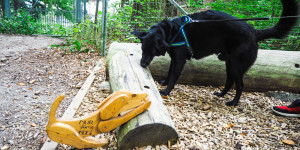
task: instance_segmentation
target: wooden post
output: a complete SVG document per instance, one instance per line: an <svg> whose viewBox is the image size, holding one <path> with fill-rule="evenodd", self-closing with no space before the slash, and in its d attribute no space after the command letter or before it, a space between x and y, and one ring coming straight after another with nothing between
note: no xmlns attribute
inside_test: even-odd
<svg viewBox="0 0 300 150"><path fill-rule="evenodd" d="M169 141L174 142L178 140L178 135L175 129L174 125L166 108L163 103L163 101L148 69L145 69L140 66L140 61L141 55L135 50L140 48L140 44L113 43L110 47L107 58L108 60L109 80L113 91L117 91L122 89L126 89L133 92L139 92L143 91L148 93L150 100L152 104L148 110L134 118L120 127L118 131L118 149L131 149L135 147L139 147L148 145L152 145L167 144Z"/></svg>

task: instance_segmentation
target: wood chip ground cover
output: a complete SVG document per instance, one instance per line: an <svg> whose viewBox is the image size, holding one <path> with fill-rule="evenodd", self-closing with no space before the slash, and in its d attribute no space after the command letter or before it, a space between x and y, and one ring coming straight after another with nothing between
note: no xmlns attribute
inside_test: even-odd
<svg viewBox="0 0 300 150"><path fill-rule="evenodd" d="M96 54L88 54L84 53L64 55L64 52L56 48L50 48L46 49L35 49L25 52L12 52L1 54L0 77L0 94L1 98L0 115L0 146L1 150L12 149L39 149L45 141L46 137L45 129L48 119L48 113L53 100L61 93L68 95L61 105L56 116L61 116L95 65L99 60L103 62L101 68L96 77L75 117L81 117L95 111L99 103L109 95L110 91L101 89L101 84L106 81L105 58L101 58ZM289 118L276 115L271 111L271 107L275 105L287 105L291 102L284 102L278 99L262 93L252 92L244 92L238 107L226 107L225 103L233 98L235 90L231 90L228 95L222 98L217 97L211 94L220 88L185 85L176 85L170 96L164 98L164 103L168 109L179 135L179 140L176 144L169 147L168 145L161 145L154 147L148 146L135 149L296 149L300 149L300 118ZM106 147L94 149L116 149L117 144L116 137L116 130L109 133L98 134L101 137L105 137L110 141ZM58 149L73 149L70 146L59 144ZM165 88L158 85L159 89Z"/></svg>
<svg viewBox="0 0 300 150"><path fill-rule="evenodd" d="M273 97L266 96L266 93L250 92L244 92L238 106L234 107L228 107L224 103L234 98L235 91L231 90L224 98L215 97L212 93L221 89L220 88L185 85L176 85L170 96L164 98L164 102L168 109L179 135L179 141L174 145L170 147L166 145L161 145L154 147L149 146L135 149L225 149L300 149L300 119L296 118L289 118L276 115L271 111L271 107L275 105L287 105L291 102L284 102ZM100 85L104 82L106 78L105 71L102 69L99 73L84 100L75 117L81 117L95 111L100 101L104 99L110 94L108 90L103 90ZM117 149L116 130L109 133L100 134L100 137L109 139L109 144L105 147L96 149ZM58 149L69 149L72 147L61 144ZM159 90L164 88L157 83Z"/></svg>

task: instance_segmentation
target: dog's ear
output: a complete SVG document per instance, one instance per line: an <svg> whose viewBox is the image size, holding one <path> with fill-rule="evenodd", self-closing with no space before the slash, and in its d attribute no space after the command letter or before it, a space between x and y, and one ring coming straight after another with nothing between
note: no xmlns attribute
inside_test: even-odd
<svg viewBox="0 0 300 150"><path fill-rule="evenodd" d="M135 30L136 31L134 31L130 33L138 37L141 41L145 39L144 38L147 34L147 32L143 32Z"/></svg>
<svg viewBox="0 0 300 150"><path fill-rule="evenodd" d="M155 46L156 48L156 56L160 56L163 55L164 56L167 51L170 47L168 43L164 40L158 39Z"/></svg>

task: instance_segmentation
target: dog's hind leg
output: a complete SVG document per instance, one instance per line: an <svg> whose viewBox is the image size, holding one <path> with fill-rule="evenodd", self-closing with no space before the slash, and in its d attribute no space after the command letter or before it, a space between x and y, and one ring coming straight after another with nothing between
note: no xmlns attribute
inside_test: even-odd
<svg viewBox="0 0 300 150"><path fill-rule="evenodd" d="M234 81L236 85L236 92L235 96L232 101L226 102L226 105L229 106L237 106L239 102L241 95L243 91L244 86L243 85L243 81L242 77L237 77L239 78Z"/></svg>
<svg viewBox="0 0 300 150"><path fill-rule="evenodd" d="M230 60L226 60L225 65L226 63L226 74L227 74L225 87L224 88L221 93L219 92L214 92L213 94L220 97L224 96L230 89L233 85L234 83L234 81L233 80L230 72L231 68Z"/></svg>
<svg viewBox="0 0 300 150"><path fill-rule="evenodd" d="M236 94L232 101L227 102L226 105L229 106L236 106L238 103L241 95L243 91L244 86L243 83L243 74L244 74L246 70L244 70L240 63L237 61L231 59L230 62L230 71L229 69L230 76L234 82L236 86ZM227 87L228 89L226 89L226 85L224 89L222 92L227 90L228 91L230 89ZM232 85L234 83L230 83L232 87Z"/></svg>
<svg viewBox="0 0 300 150"><path fill-rule="evenodd" d="M253 45L255 46L253 47L247 51L249 53L241 53L235 57L230 58L230 73L233 80L236 86L236 94L232 101L227 102L226 105L231 106L235 106L238 104L239 100L244 88L243 80L243 76L254 63L256 59L257 55L257 45Z"/></svg>

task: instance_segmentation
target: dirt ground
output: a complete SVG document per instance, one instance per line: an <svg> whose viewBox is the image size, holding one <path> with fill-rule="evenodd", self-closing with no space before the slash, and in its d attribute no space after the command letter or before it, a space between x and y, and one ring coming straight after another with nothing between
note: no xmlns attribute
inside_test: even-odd
<svg viewBox="0 0 300 150"><path fill-rule="evenodd" d="M105 69L105 58L97 56L97 54L80 53L74 54L67 54L62 50L58 48L49 48L50 45L62 43L64 40L45 37L27 36L16 36L0 35L0 146L1 150L13 149L39 149L45 141L47 137L45 131L45 127L48 120L48 113L53 100L60 94L64 92L67 96L58 111L58 116L61 116L64 111L68 106L73 97L77 94L78 90L98 61L102 61L103 65L101 71L97 74L96 78L79 108L75 117L79 117L94 111L99 104L98 100L103 99L109 95L109 91L100 89L102 82L106 80ZM225 102L232 99L235 93L232 89L226 97L220 98L212 95L213 92L219 91L219 87L208 87L185 85L176 85L170 96L163 100L170 114L179 135L179 141L174 145L170 147L163 145L152 147L151 146L140 148L149 150L154 149L245 149L300 149L300 118L289 118L276 115L271 111L271 107L275 105L287 105L296 98L300 98L300 95L283 92L270 92L266 93L250 92L244 92L240 101L240 104L236 107L229 107L225 106ZM100 137L105 137L109 140L109 144L103 149L116 149L116 131L104 134ZM71 146L61 144L57 147L60 150L72 149ZM157 84L159 89L165 88ZM287 141L295 142L289 144Z"/></svg>
<svg viewBox="0 0 300 150"><path fill-rule="evenodd" d="M56 48L49 48L53 44L59 44L64 41L61 39L52 38L41 36L18 36L0 35L0 110L0 149L39 149L46 139L45 127L48 120L48 113L53 100L60 94L65 93L67 97L61 105L59 116L64 111L72 99L77 93L79 85L84 82L97 61L99 61L97 54L70 54L64 55L64 52Z"/></svg>

